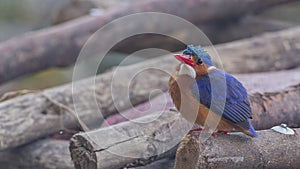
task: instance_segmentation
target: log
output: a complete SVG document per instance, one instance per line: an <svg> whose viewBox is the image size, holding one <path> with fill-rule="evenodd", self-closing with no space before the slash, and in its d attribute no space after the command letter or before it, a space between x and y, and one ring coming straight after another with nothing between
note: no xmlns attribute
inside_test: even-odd
<svg viewBox="0 0 300 169"><path fill-rule="evenodd" d="M173 157L180 139L184 136L185 132L192 126L188 123L178 113L167 111L152 114L139 119L135 122L126 122L115 125L111 127L104 128L93 131L77 134L72 137L70 143L70 150L72 159L76 168L93 169L99 168L103 169L131 167L143 166L153 162L154 161L169 157Z"/></svg>
<svg viewBox="0 0 300 169"><path fill-rule="evenodd" d="M184 169L207 168L213 169L222 168L227 168L238 169L243 168L247 169L254 168L274 169L289 168L299 168L300 162L298 159L300 146L300 138L299 134L288 136L275 132L272 130L261 130L263 131L258 131L259 137L254 139L247 137L240 133L238 134L219 135L204 140L199 137L199 134L195 133L186 136L181 143L176 154L175 169L179 169L186 168ZM300 133L300 128L295 129L296 133Z"/></svg>
<svg viewBox="0 0 300 169"><path fill-rule="evenodd" d="M201 23L199 24L195 23L196 26L207 36L210 41L202 42L201 45L208 46L206 45L216 44L224 42L229 42L234 40L246 38L266 32L278 31L284 29L289 28L296 25L294 25L286 22L270 20L257 17L253 16L244 16L246 17L236 18L231 20L227 20L223 22L213 21L205 24ZM179 49L183 49L187 46L180 41L171 37L161 35L153 34L142 34L140 35L136 35L126 39L117 44L114 48L117 52L118 51L125 53L131 53L143 49L151 47L152 48L161 48L170 51L176 51ZM178 34L179 34L185 30L180 30L179 29ZM189 32L188 30L185 32ZM176 31L174 34L178 32ZM130 44L130 46L127 45Z"/></svg>
<svg viewBox="0 0 300 169"><path fill-rule="evenodd" d="M69 142L64 140L57 140L46 138L48 139L43 139L15 149L6 151L0 152L0 169L36 169L40 168L45 169L73 169L74 167L71 160L70 154L68 148Z"/></svg>
<svg viewBox="0 0 300 169"><path fill-rule="evenodd" d="M252 105L257 105L254 114L254 118L252 121L256 129L266 129L283 122L288 124L291 126L299 126L300 121L299 116L299 111L300 109L298 103L300 99L299 96L299 84L298 88L288 88L276 93L270 91L273 90L277 90L281 88L285 88L285 86L289 86L293 82L297 81L299 76L291 71L280 71L282 72L277 72L271 75L273 78L268 81L262 81L266 76L271 74L265 73L261 73L254 75L239 75L238 78L248 81L246 84L248 88L252 88L252 92L254 92L254 97L251 95ZM47 168L48 164L50 165L53 159L65 159L58 155L64 155L67 148L67 143L59 144L55 144L59 142L48 139L40 143L40 141L32 143L16 149L7 152L14 152L9 155L5 152L2 156L0 152L0 166L4 166L7 167L13 165L10 163L12 159L17 162L15 164L19 166L28 166L28 167L36 165L39 163L40 168ZM143 167L138 167L139 169L146 168L153 168L157 166L157 168L163 168L158 166L167 165L172 166L172 160L164 158L171 158L172 154L169 156L161 156L162 160L158 160L150 164ZM264 86L268 86L273 87L267 84L271 83L279 84L272 89L268 88L262 89L267 92L262 94L257 93L263 91L256 88L257 84L255 78L260 82L264 82ZM48 150L48 152L56 152L55 154L51 154L52 158L48 158L49 156L43 154L35 155L37 151L37 153L44 153L47 151L39 151L40 148ZM270 80L282 80L282 77L288 77L291 79L286 82L281 83ZM32 158L38 156L43 159L49 159L49 161L37 162L31 159L40 159L38 158ZM137 128L133 127L129 124L128 128L131 128L138 131L136 132L142 132ZM278 106L278 105L287 108L282 112ZM63 168L60 164L56 166L59 168ZM294 100L293 102L294 106L291 104L290 100ZM295 89L297 89L297 93L293 93ZM293 72L299 72L297 69ZM65 147L56 147L63 145ZM117 140L120 138L116 137L117 138L113 138ZM106 132L111 134L111 131ZM263 110L264 105L266 109ZM24 154L26 155L27 158L24 157ZM20 152L25 152L27 153L19 153ZM286 76L287 73L290 76ZM35 147L33 148L27 148L29 147ZM165 96L162 97L165 99Z"/></svg>
<svg viewBox="0 0 300 169"><path fill-rule="evenodd" d="M244 17L230 20L226 22L209 23L204 25L198 25L198 26L208 37L213 44L218 44L232 41L236 40L243 39L259 35L266 32L272 32L290 28L297 25L295 25L287 22L277 20L262 18L257 16L249 15Z"/></svg>
<svg viewBox="0 0 300 169"><path fill-rule="evenodd" d="M296 25L280 21L273 20L260 18L255 16L244 16L246 17L237 18L220 22L216 21L212 21L208 23L202 24L193 23L209 38L210 42L202 42L201 45L204 46L221 43L228 42L235 40L246 38L261 34L265 32L271 32L289 28ZM161 35L153 34L143 34L130 37L124 40L117 44L114 48L117 51L125 53L132 53L138 50L149 48L162 48L169 51L176 51L179 49L183 49L187 46L180 41L171 37ZM178 34L184 32L188 33L190 31L183 28L178 31ZM176 32L173 34L177 34L177 31ZM127 45L130 44L130 46Z"/></svg>
<svg viewBox="0 0 300 169"><path fill-rule="evenodd" d="M144 166L136 167L131 168L133 169L163 169L161 168L166 169L173 169L174 165L174 158L163 158L165 159L158 160L148 165Z"/></svg>
<svg viewBox="0 0 300 169"><path fill-rule="evenodd" d="M272 6L295 1L297 0L267 0L263 1L255 0L241 2L237 0L226 1L226 3L222 0L202 0L204 1L192 0L185 1L177 0L149 0L144 2L134 4L130 6L109 10L103 15L92 17L86 16L70 22L49 28L25 34L25 35L15 38L1 44L0 47L1 58L0 63L0 83L10 80L23 75L35 72L52 67L58 67L70 65L75 62L80 50L87 40L93 33L106 24L122 16L143 12L161 12L175 15L183 18L193 23L206 23L210 21L225 20L232 18L240 17L249 13L261 11ZM152 26L156 23L161 23L161 18L153 18L146 23L142 21L134 20L137 23L125 24L120 28L113 31L111 30L106 33L106 37L101 37L104 43L97 45L97 49L94 54L98 53L104 49L110 48L108 41L111 41L113 37L120 32L128 30L132 30L132 24L139 25L141 29L146 28L147 32L153 32L159 28L161 32L174 32L174 27L167 25ZM176 9L180 6L180 10ZM201 16L199 13L201 10Z"/></svg>
<svg viewBox="0 0 300 169"><path fill-rule="evenodd" d="M158 58L144 62L129 66L121 67L96 77L95 81L91 78L70 84L45 90L46 91L32 93L5 101L0 104L0 117L6 117L0 119L0 150L18 146L27 143L44 136L57 132L65 127L70 128L74 128L78 127L78 123L74 116L78 117L86 124L93 124L93 126L86 126L95 128L99 127L104 118L143 102L146 101L151 93L157 96L157 92L151 92L155 89L166 91L168 87L167 83L169 76L178 63L172 56L167 56ZM298 59L291 54L297 51L297 46L292 44L291 49L285 53L289 56L294 63L298 63L291 58ZM278 34L292 34L300 28L293 28L295 29L286 30ZM278 78L276 83L270 83L260 86L273 86L279 82ZM134 76L138 70L144 70L138 76ZM114 99L112 96L110 83L114 91ZM223 50L230 49L229 45L225 48L219 48ZM116 70L117 72L114 79L119 79L113 81L113 76ZM289 80L287 80L280 83L289 84ZM222 54L222 58L230 57ZM275 33L267 35L273 37ZM275 61L266 60L267 63ZM239 45L237 46L241 49L244 49ZM248 57L240 53L241 56ZM74 107L77 107L74 113ZM266 53L272 50L267 50Z"/></svg>
<svg viewBox="0 0 300 169"><path fill-rule="evenodd" d="M104 128L84 133L77 134L71 138L70 149L72 159L76 168L82 168L89 169L102 168L106 169L113 168L118 168L131 166L133 167L150 163L161 158L157 158L157 150L166 150L166 147L170 147L174 146L174 141L178 141L186 133L189 126L191 125L180 116L178 112L173 112L163 111L130 121L121 123ZM285 122L293 125L300 124L300 120L299 116L300 108L299 102L300 98L300 84L297 85L278 92L259 94L250 97L253 111L253 118L252 123L256 129L266 129L275 125ZM167 141L156 143L152 137L158 136L153 131L160 133L169 133L168 138L172 138L172 141L167 139ZM191 158L196 156L196 159L190 158L189 163L194 164L197 157L193 151L188 151ZM152 121L148 123L142 123L140 122L150 121L146 119L152 116L159 116L156 121ZM148 147L150 145L156 147L149 150L155 149L154 153L149 152ZM163 152L160 157L163 158L170 157L172 150L171 152L167 151L169 155L167 157ZM128 153L129 155L136 158L128 158ZM282 109L282 104L284 108L290 107L292 108ZM145 154L150 155L144 158ZM137 161L143 161L142 163L136 162ZM148 160L153 158L155 160ZM164 126L170 126L167 128Z"/></svg>
<svg viewBox="0 0 300 169"><path fill-rule="evenodd" d="M270 71L293 68L299 65L300 61L300 55L299 57L300 47L300 39L296 36L300 34L300 28L292 28L289 29L272 33L266 33L260 36L256 36L252 38L234 41L233 42L217 45L215 47L219 54L223 63L217 62L219 67L223 66L226 71L232 73L246 73L257 72ZM207 49L209 53L213 49Z"/></svg>
<svg viewBox="0 0 300 169"><path fill-rule="evenodd" d="M92 78L53 88L42 91L38 91L14 98L5 101L0 103L0 117L5 117L0 119L0 150L15 147L32 141L50 134L55 133L65 128L78 128L77 116L82 120L81 124L85 124L90 128L95 128L100 126L104 118L119 111L127 109L148 99L150 92L154 96L160 93L151 92L155 89L167 91L167 85L168 75L160 70L171 70L173 65L164 64L157 65L157 61L153 60L146 63L141 63L129 66L119 67L116 80L112 81L114 76L115 70L99 75L96 79ZM135 77L136 70L143 70L148 68L148 70L141 73ZM111 84L114 90L114 99L111 91ZM159 58L163 62L169 58ZM94 124L90 127L88 124ZM128 96L129 90L131 94Z"/></svg>
<svg viewBox="0 0 300 169"><path fill-rule="evenodd" d="M297 100L300 100L300 97L296 96L299 94L297 87L300 83L300 79L298 78L300 75L300 67L293 70L287 70L275 72L271 72L247 74L237 74L236 76L245 86L249 93L253 111L255 112L253 116L253 122L256 129L266 129L272 127L274 124L287 123L291 126L295 127L299 127L300 118L298 116L300 108L297 104ZM167 91L166 93L159 95L147 102L138 105L132 108L110 116L106 118L102 126L103 127L134 119L158 111L166 110L175 107ZM284 118L280 118L282 113L289 114L291 115ZM260 123L260 119L264 119L265 123ZM282 111L280 107L285 107ZM265 79L268 77L272 77L267 80Z"/></svg>

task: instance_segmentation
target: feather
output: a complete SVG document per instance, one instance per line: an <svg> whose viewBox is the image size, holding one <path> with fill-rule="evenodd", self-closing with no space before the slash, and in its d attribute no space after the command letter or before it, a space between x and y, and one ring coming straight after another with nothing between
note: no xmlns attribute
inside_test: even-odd
<svg viewBox="0 0 300 169"><path fill-rule="evenodd" d="M207 52L202 48L199 46L188 45L187 47L188 48L183 51L183 54L189 55L196 56L202 60L207 64L211 66L215 66L214 65L211 59L211 58Z"/></svg>
<svg viewBox="0 0 300 169"><path fill-rule="evenodd" d="M221 116L228 121L246 130L250 130L251 128L250 121L247 120L252 117L252 113L249 101L249 97L246 90L243 86L237 79L230 75L220 70L216 70L208 75L201 77L191 88L195 98L202 104L211 109L215 113ZM198 88L198 94L195 88L195 84Z"/></svg>

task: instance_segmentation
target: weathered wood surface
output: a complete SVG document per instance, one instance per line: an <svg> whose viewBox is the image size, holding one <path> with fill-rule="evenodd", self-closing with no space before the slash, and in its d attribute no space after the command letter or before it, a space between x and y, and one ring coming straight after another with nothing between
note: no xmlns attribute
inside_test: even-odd
<svg viewBox="0 0 300 169"><path fill-rule="evenodd" d="M280 21L270 20L253 16L244 16L246 17L237 18L230 20L222 22L214 21L208 23L202 24L194 23L209 39L210 41L200 43L203 46L207 46L213 44L228 42L235 40L251 37L266 32L271 32L289 28L296 25ZM140 49L150 48L162 48L169 51L176 51L185 48L187 44L183 44L182 42L170 37L154 34L143 34L141 35L137 35L126 39L117 44L114 49L118 51L128 53L132 53ZM180 34L183 32L189 33L189 30L183 28L179 30L175 30L175 34ZM130 46L127 45L130 44Z"/></svg>
<svg viewBox="0 0 300 169"><path fill-rule="evenodd" d="M104 117L117 112L116 106L121 111L131 107L131 105L135 105L147 99L153 89L167 90L167 85L163 82L167 82L168 76L160 70L170 70L173 64L163 64L157 65L157 61L148 61L146 65L142 63L126 67L119 68L118 79L112 82L114 70L100 75L96 79L92 78L73 83L73 89L71 84L66 85L49 89L43 91L20 96L0 103L0 117L0 150L16 146L30 142L36 139L59 131L62 127L71 128L78 126L77 120L73 116L74 112L67 111L52 103L48 98L64 105L72 110L76 105L76 111L81 120L87 124L96 124L95 128L100 125ZM134 76L137 70L142 70L149 67L151 69L143 72L132 79L130 77ZM111 87L112 83L115 90L115 95L112 99ZM169 58L159 58L162 62ZM128 90L130 90L130 95L128 96Z"/></svg>
<svg viewBox="0 0 300 169"><path fill-rule="evenodd" d="M174 165L174 158L163 158L165 159L158 160L152 163L145 166L136 167L130 168L133 169L173 169Z"/></svg>
<svg viewBox="0 0 300 169"><path fill-rule="evenodd" d="M266 33L262 35L247 39L239 40L224 44L215 46L222 60L224 69L228 72L242 73L259 72L274 70L289 69L298 66L300 62L300 38L297 36L300 35L300 31L299 27L271 33Z"/></svg>
<svg viewBox="0 0 300 169"><path fill-rule="evenodd" d="M96 31L104 25L122 16L143 12L162 12L176 15L194 23L206 23L210 21L225 20L231 18L241 17L246 14L261 11L268 7L284 3L292 2L297 0L267 0L263 1L255 0L249 1L229 0L225 2L222 0L202 0L204 1L192 0L185 1L177 0L148 0L125 7L106 11L104 15L93 17L83 17L73 21L46 29L34 32L28 33L24 35L10 40L1 44L0 47L1 58L0 63L0 83L4 82L23 75L31 73L51 67L57 67L69 65L74 63L82 47L90 36ZM104 43L98 46L96 53L107 48L108 43L118 32L131 29L133 24L141 26L151 32L158 28L152 24L157 22L151 18L146 23L144 22L125 25L115 31L108 32L106 37L101 37ZM170 32L174 31L174 27L160 24L159 27L161 32ZM136 19L135 22L142 22ZM180 10L177 9L180 5Z"/></svg>
<svg viewBox="0 0 300 169"><path fill-rule="evenodd" d="M213 44L219 43L223 43L255 36L261 34L265 32L271 32L280 30L292 27L297 25L291 23L275 20L249 15L244 17L231 20L227 22L218 23L210 23L203 25L197 25L208 37Z"/></svg>
<svg viewBox="0 0 300 169"><path fill-rule="evenodd" d="M241 169L239 168L249 169L253 168L262 169L260 168L269 169L294 168L299 168L300 164L299 158L300 142L300 137L299 135L300 129L294 129L298 134L290 136L281 134L271 130L266 130L258 131L259 137L254 139L252 139L241 134L227 134L229 135L220 134L215 137L211 137L207 140L202 140L197 133L194 133L185 137L179 146L176 156L175 166L174 169L182 169L209 168L211 169L224 168Z"/></svg>
<svg viewBox="0 0 300 169"><path fill-rule="evenodd" d="M158 135L153 134L153 127L148 126L154 126L156 132L163 133L170 133L170 137L175 141L179 139L187 132L188 122L181 119L182 117L176 112L163 111L158 113L149 115L150 117L159 114L163 115L158 118L159 122L143 123L134 123L148 120L136 119L132 121L121 123L86 133L82 133L72 136L70 150L75 165L79 168L95 169L96 168L118 168L133 164L141 165L143 163L135 163L136 159L144 161L151 162L150 158L143 158L145 154L152 156L156 159L156 155L150 154L146 146L155 145L155 150L165 150L166 147L171 147L175 143L170 141L162 142L164 144L153 143L153 139L150 139ZM299 100L300 102L300 86L299 85L276 92L267 92L263 94L256 93L254 96L251 96L251 102L253 110L253 118L252 122L255 129L266 129L282 123L282 122L299 127L300 121L299 115L300 109ZM178 116L177 120L172 121L170 125L165 125L171 122L168 120ZM124 157L125 154L137 157L133 158ZM162 126L171 126L172 131ZM175 137L173 134L174 130L178 130ZM119 155L115 156L116 151ZM284 109L289 106L291 108ZM169 157L164 155L164 158ZM83 157L82 154L86 154ZM112 162L111 159L115 159Z"/></svg>
<svg viewBox="0 0 300 169"><path fill-rule="evenodd" d="M268 90L269 94L265 93L261 95L257 93L257 96L251 98L253 104L257 106L254 110L254 119L251 121L256 129L265 129L283 122L295 126L300 124L299 114L300 110L298 103L300 99L300 95L299 86L294 88L289 88L277 93L272 92ZM48 139L36 142L11 150L7 150L0 153L0 166L15 167L10 163L12 159L17 162L14 165L28 167L36 165L41 166L40 168L50 169L54 168L52 164L55 159L62 159L56 166L60 168L67 164L68 159L65 159L66 152L68 145L65 141L55 141ZM102 134L105 135L104 139L100 141L106 140L105 145L112 143L117 143L127 138L123 136L116 137L109 134L114 134L115 128L106 128L100 129ZM121 123L122 128L121 133L126 134L125 130L129 128L132 138L134 134L144 135L144 134L148 135L147 132L151 132L150 127L146 126L142 126L145 128L140 128L133 126L131 124ZM161 125L165 124L165 118L159 117L160 122L153 124L158 130L162 128ZM130 143L129 140L125 144L121 143L112 150L128 146L128 144L137 144L137 142ZM170 118L174 118L171 114L178 115L178 112L164 112L163 114ZM169 153L171 154L161 156L155 160L172 157L175 154ZM288 105L288 108L283 111L275 108L284 105ZM128 162L129 163L136 161L129 158L122 161L123 164ZM141 149L135 146L132 146L136 149L135 152L144 152L143 146ZM146 168L157 166L160 167L159 161L157 164L146 165ZM135 122L143 121L147 121L148 117L143 117ZM186 130L181 130L180 126L175 123L176 127L171 130L178 128L185 134ZM292 73L282 72L278 72L283 75L289 74L293 77ZM144 162L151 162L146 160L138 163L140 165ZM169 165L170 160L164 161ZM291 105L290 100L295 100ZM281 88L283 84L278 84ZM133 140L139 140L138 136L137 138ZM265 77L262 73L261 77ZM265 110L261 109L265 106ZM276 79L276 76L272 76ZM296 76L294 76L294 77L296 81ZM256 91L262 91L256 89ZM145 133L144 130L148 130ZM82 150L86 152L86 149Z"/></svg>
<svg viewBox="0 0 300 169"><path fill-rule="evenodd" d="M166 111L164 112L159 112L139 119L135 122L127 122L85 133L79 133L72 137L70 144L70 150L72 159L74 162L75 168L95 169L97 168L106 169L141 166L163 158L174 156L178 143L191 126L191 124L187 123L178 113Z"/></svg>
<svg viewBox="0 0 300 169"><path fill-rule="evenodd" d="M270 72L247 74L237 74L236 77L244 84L248 91L250 95L251 102L254 112L254 116L253 123L256 123L256 129L263 129L270 128L274 123L279 124L282 122L287 123L291 126L298 127L300 120L297 112L300 108L297 104L297 100L300 100L300 97L296 96L299 94L298 89L300 82L299 75L300 77L300 67L292 70L287 70L275 72ZM171 99L167 91L166 93L159 95L152 99L147 102L138 105L133 108L123 111L117 114L112 115L105 119L105 122L101 125L103 127L115 124L147 115L156 111L162 110L166 110L170 108L174 107ZM285 118L279 118L283 113L290 114L289 116L285 116ZM265 118L265 123L259 123L260 119L262 119ZM282 110L278 107L284 107L284 110ZM271 118L272 122L267 120ZM289 101L294 100L296 101ZM269 114L266 116L264 115Z"/></svg>
<svg viewBox="0 0 300 169"><path fill-rule="evenodd" d="M131 107L131 105L136 105L147 100L150 93L154 94L151 90L158 89L165 91L168 89L167 82L170 74L178 63L173 57L169 55L133 65L119 68L117 72L114 81L111 80L115 72L111 71L96 77L95 84L93 78L83 80L79 82L75 82L72 90L72 84L57 87L40 92L33 93L8 100L4 102L0 103L0 118L0 150L16 146L27 143L43 136L57 132L63 127L72 128L78 126L77 119L74 118L74 112L67 111L49 101L49 98L68 107L72 111L76 105L76 111L81 120L87 124L96 124L96 127L101 125L103 118ZM284 83L286 85L297 81L299 78L295 80L287 79L290 77L298 76L297 73L293 73L286 71L289 76L285 76L286 80L278 79L274 79L273 83L257 85L257 88L268 86L272 88ZM112 99L111 86L114 89L115 97ZM288 33L293 32L299 28L283 31ZM263 80L251 82L255 85L263 82ZM143 70L136 77L137 70ZM267 60L266 61L274 62L275 61ZM222 57L227 57L222 54Z"/></svg>
<svg viewBox="0 0 300 169"><path fill-rule="evenodd" d="M0 168L3 169L73 169L74 167L70 155L69 150L68 152L69 141L63 140L56 140L47 138L49 139L44 139L39 141L33 142L28 145L26 145L10 150L0 152Z"/></svg>

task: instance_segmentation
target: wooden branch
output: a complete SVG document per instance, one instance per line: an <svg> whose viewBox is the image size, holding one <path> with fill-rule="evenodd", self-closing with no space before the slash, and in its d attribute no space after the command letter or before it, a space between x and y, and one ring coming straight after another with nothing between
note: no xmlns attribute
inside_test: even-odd
<svg viewBox="0 0 300 169"><path fill-rule="evenodd" d="M250 97L254 115L253 123L257 129L266 129L272 127L274 124L287 123L291 126L300 127L299 125L300 119L298 115L297 111L300 111L300 108L297 104L297 102L300 98L297 94L299 94L298 89L300 82L299 75L300 77L300 67L293 70L287 70L275 72L260 73L250 74L241 74L235 75L245 86L250 94ZM147 102L143 103L125 111L109 116L102 125L102 127L108 126L147 115L156 111L165 110L174 107L171 99L167 91L166 93L159 95ZM283 112L285 114L290 114L289 116L285 116L285 118L280 118ZM264 119L265 123L260 123L260 119ZM283 106L285 108L282 110ZM273 78L266 78L271 77Z"/></svg>
<svg viewBox="0 0 300 169"><path fill-rule="evenodd" d="M166 111L162 113L159 112L139 119L139 123L133 122L126 122L115 125L111 127L104 128L85 133L79 133L72 137L70 144L70 150L72 159L76 168L93 169L99 168L103 169L129 167L134 167L148 164L154 161L164 158L174 156L178 143L190 126L178 113Z"/></svg>
<svg viewBox="0 0 300 169"><path fill-rule="evenodd" d="M227 135L221 134L216 137L211 137L207 140L202 140L197 133L194 133L185 137L179 146L176 156L176 160L174 169L181 169L208 168L212 169L223 168L229 168L236 169L243 168L247 169L254 168L264 168L268 169L281 168L298 168L300 165L300 161L298 160L300 145L300 138L299 134L291 136L284 135L270 130L264 130L259 132L258 130L259 138L252 139L241 134L229 134ZM298 134L300 129L295 129Z"/></svg>
<svg viewBox="0 0 300 169"><path fill-rule="evenodd" d="M73 169L74 167L71 160L70 154L68 148L69 142L64 140L44 139L39 141L33 142L31 144L22 146L15 149L0 152L0 168L11 169L21 168L24 169L40 168L47 169Z"/></svg>
<svg viewBox="0 0 300 169"><path fill-rule="evenodd" d="M71 144L70 148L72 159L77 168L95 169L96 168L117 168L135 164L136 159L148 163L152 162L151 158L158 159L156 154L150 153L146 146L155 145L155 150L164 150L168 147L170 147L175 144L169 140L160 144L153 141L152 137L157 135L152 133L171 133L167 138L172 138L172 141L177 141L187 132L188 122L182 119L179 113L173 112L163 111L163 113L159 112L136 120L137 121L150 121L142 119L161 114L157 121L153 121L149 123L135 123L131 121L117 124L110 127L100 129L86 133L81 133L74 136L71 140ZM252 122L255 128L259 129L280 124L282 122L286 122L289 124L299 124L300 120L299 116L300 108L299 102L300 98L300 85L298 85L279 92L258 94L251 97L251 102L253 106L253 118ZM197 157L192 151L188 151L190 156ZM282 104L293 108L282 109ZM188 163L193 163L196 159L190 158ZM147 159L143 158L145 154L152 156ZM137 158L123 157L129 154ZM163 154L162 158L170 157ZM139 164L137 165L142 165L143 163L136 162ZM175 129L177 133L173 134ZM115 155L116 151L119 155ZM168 155L172 155L171 151ZM164 126L170 126L167 128Z"/></svg>
<svg viewBox="0 0 300 169"><path fill-rule="evenodd" d="M67 23L42 30L26 34L3 43L0 46L1 59L0 60L0 83L10 80L23 75L31 73L51 67L65 66L74 63L79 53L81 48L92 34L104 25L122 16L143 12L162 12L176 15L194 23L206 23L213 20L224 20L232 18L240 17L246 14L263 10L268 7L284 3L292 2L297 0L267 0L263 1L255 0L241 2L237 0L229 0L225 2L222 0L206 0L202 1L194 0L183 1L179 0L150 0L148 1L134 4L130 6L117 9L108 10L105 14L95 17L84 17ZM97 54L105 48L108 40L115 36L116 32L108 31L106 37L102 37L105 43L98 45ZM145 23L135 25L143 26L151 31L158 28L152 24L156 22L152 20ZM174 32L174 28L167 25L158 25L165 32ZM128 25L124 25L116 31L118 32L130 29L132 29L131 25L136 23L132 23ZM180 10L177 9L180 5Z"/></svg>
<svg viewBox="0 0 300 169"><path fill-rule="evenodd" d="M205 33L213 44L219 43L223 43L232 41L251 37L259 35L266 32L271 32L278 31L284 29L290 28L297 25L281 21L263 18L262 18L255 16L246 16L244 17L235 19L224 22L210 23L203 25L199 25L199 28Z"/></svg>
<svg viewBox="0 0 300 169"><path fill-rule="evenodd" d="M82 121L86 124L94 124L88 127L99 127L104 117L106 117L117 112L116 106L118 106L118 111L122 111L146 100L153 89L167 90L167 85L168 75L160 70L171 70L174 65L157 65L157 61L147 61L147 64L143 63L125 67L120 67L118 76L122 77L117 81L112 82L114 71L112 71L99 75L95 80L92 78L80 81L73 84L73 91L72 84L65 85L40 92L32 93L17 97L0 103L0 116L6 118L0 118L0 150L18 146L22 144L28 143L41 137L57 132L65 127L68 128L74 128L78 127L77 119L74 118L74 112L68 111L60 106L52 103L54 101L64 105L74 110L74 106L76 106L76 112ZM132 79L128 78L136 73L136 70L142 70L148 67L150 70L144 72ZM111 87L111 83L116 91L117 95L112 98ZM159 58L163 62L168 58ZM128 96L127 90L130 90L130 96Z"/></svg>
<svg viewBox="0 0 300 169"><path fill-rule="evenodd" d="M262 35L247 39L239 40L224 44L217 45L215 46L222 60L224 69L228 72L235 73L244 73L259 72L276 70L287 69L295 67L299 65L300 61L300 57L297 57L300 50L300 38L296 35L300 35L300 28L292 28L290 29L276 32L272 33L267 33ZM218 63L219 67L222 63ZM211 48L206 50L211 51Z"/></svg>
<svg viewBox="0 0 300 169"><path fill-rule="evenodd" d="M49 98L72 109L76 104L78 116L87 124L94 124L101 125L103 118L122 110L130 108L131 104L135 105L145 101L153 89L159 89L165 91L168 89L167 83L169 76L178 63L172 56L166 56L129 66L120 68L118 74L120 80L112 82L113 71L100 75L96 79L95 84L93 78L74 83L75 87L73 93L71 84L58 87L39 92L29 94L0 103L0 116L5 117L0 120L0 150L16 146L30 142L38 138L57 132L64 127L71 128L77 127L77 120L73 118L74 112L70 111L55 104L49 100ZM288 54L285 58L292 58L289 60L296 64L298 58L291 54L297 51L297 41L294 39L290 49L282 54ZM298 28L282 31L279 35L285 34L289 35L296 31L300 31L299 27ZM130 76L135 74L137 70L144 70L150 68L131 80ZM117 90L118 96L112 98L111 85L113 82L113 88ZM219 52L230 49L230 45L227 44L226 47L219 46ZM244 64L243 68L250 67L254 64ZM229 53L224 52L221 57L228 57ZM276 83L260 86L273 86L278 83L278 78ZM266 65L274 61L266 59ZM99 116L98 109L102 112L103 117ZM239 50L244 49L242 45L238 45ZM244 57L248 57L241 52L238 54ZM98 104L93 104L95 97ZM274 37L276 33L267 35ZM130 92L130 96L127 96L128 89ZM289 80L281 82L289 83ZM118 104L119 110L115 109ZM273 50L267 50L266 53ZM76 99L74 104L73 98ZM99 109L98 105L102 105ZM264 37L267 41L269 39ZM272 51L270 54L274 54Z"/></svg>
<svg viewBox="0 0 300 169"><path fill-rule="evenodd" d="M201 46L205 46L213 44L232 41L234 40L246 38L266 32L276 31L289 28L295 25L289 23L278 21L273 20L269 20L257 17L251 16L247 16L245 17L237 18L220 22L218 21L213 21L205 24L201 23L199 24L195 23L196 26L200 28L203 33L208 37L211 42L202 42ZM185 49L186 45L174 38L155 34L143 34L141 35L137 35L126 39L117 44L114 48L118 51L128 53L132 53L140 49L151 48L149 47L161 48L170 51L177 51L180 49ZM190 30L185 30L185 27L179 30L175 30L175 34L179 34L185 32L188 34ZM127 45L130 44L130 46Z"/></svg>
<svg viewBox="0 0 300 169"><path fill-rule="evenodd" d="M173 169L174 165L174 158L166 158L159 160L155 161L152 163L145 166L135 167L131 169L163 169L161 168L166 169Z"/></svg>
<svg viewBox="0 0 300 169"><path fill-rule="evenodd" d="M266 90L267 92L262 95L258 93L251 97L252 103L257 106L254 110L254 118L252 121L256 129L268 128L283 122L291 125L300 124L299 111L300 109L298 103L300 99L299 96L300 95L299 86L294 88L289 88L276 93L271 94L271 90L276 90L292 83L277 83L273 81L263 81L258 78L266 78L266 73L261 73L256 75L256 80L263 82L268 86L266 83L274 83L279 85L274 88ZM30 168L36 165L46 169L53 169L53 161L60 159L61 161L55 165L58 168L64 168L61 166L66 166L65 168L69 168L69 163L62 163L69 161L65 159L68 147L67 142L48 139L46 140L34 142L16 149L0 153L0 166L14 167L11 162L14 161L14 165L27 167ZM171 153L167 155L165 154L156 158L154 164L150 164L143 167L139 167L139 169L146 168L153 168L157 166L158 169L160 165L167 165L172 166L172 160L166 160L175 154ZM288 74L291 79L298 80L297 75L292 73L292 71L284 71L278 72L272 75L273 79L282 80L280 79ZM248 86L252 86L253 93L254 92L262 91L255 87L250 82L255 83L255 76L247 75L238 75L240 79L248 80ZM115 143L123 139L121 138L107 135L107 133L113 133L114 129L110 128L102 129L108 140L108 142L115 139L112 143ZM133 130L137 130L136 133L143 132L144 129L151 130L148 127L140 128L135 127L130 124L127 125L123 123L123 125ZM160 116L161 121L154 125L158 128L161 128L161 125L166 121ZM170 118L179 113L172 112L175 115L170 115L170 112L166 113L162 114ZM278 105L286 105L284 111L282 112L280 107L275 107ZM143 152L143 149L139 149L135 146L137 152ZM151 162L146 160L138 163L140 166L142 162ZM159 159L165 159L162 164ZM263 106L265 106L265 110L262 110ZM160 146L156 149L162 149ZM296 104L291 106L290 103ZM143 117L143 119L148 118L150 117ZM133 162L137 159L130 160ZM143 120L135 120L139 122ZM129 140L127 144L131 144ZM125 144L121 144L120 148ZM126 127L124 129L125 134ZM40 160L44 158L44 161ZM127 161L122 163L127 163Z"/></svg>

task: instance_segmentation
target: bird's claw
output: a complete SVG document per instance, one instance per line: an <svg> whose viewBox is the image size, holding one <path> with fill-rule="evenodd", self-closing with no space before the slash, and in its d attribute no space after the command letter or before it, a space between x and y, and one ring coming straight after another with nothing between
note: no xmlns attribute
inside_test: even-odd
<svg viewBox="0 0 300 169"><path fill-rule="evenodd" d="M218 131L214 131L212 134L213 137L216 137L217 135L217 133L227 134L231 132L230 131L224 130L216 130Z"/></svg>
<svg viewBox="0 0 300 169"><path fill-rule="evenodd" d="M178 112L177 108L175 107L171 107L170 106L169 111Z"/></svg>

